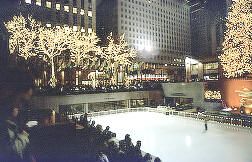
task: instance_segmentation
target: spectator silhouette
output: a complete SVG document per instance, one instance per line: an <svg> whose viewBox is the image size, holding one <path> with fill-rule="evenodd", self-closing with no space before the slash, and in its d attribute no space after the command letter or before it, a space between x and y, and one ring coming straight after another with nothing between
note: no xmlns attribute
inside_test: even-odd
<svg viewBox="0 0 252 162"><path fill-rule="evenodd" d="M112 133L111 135L110 133L110 138L108 139L108 143L114 142L116 145L117 142L116 137L116 133Z"/></svg>
<svg viewBox="0 0 252 162"><path fill-rule="evenodd" d="M147 152L143 158L143 162L151 162L152 158L150 154L148 153Z"/></svg>
<svg viewBox="0 0 252 162"><path fill-rule="evenodd" d="M83 119L83 126L86 127L88 126L88 115L89 114L85 113Z"/></svg>
<svg viewBox="0 0 252 162"><path fill-rule="evenodd" d="M9 99L4 101L0 103L1 104L0 109L0 157L0 161L9 162L16 162L23 161L27 160L28 156L29 140L28 135L25 131L21 130L17 123L17 117L19 113L19 104L15 101L13 99Z"/></svg>
<svg viewBox="0 0 252 162"><path fill-rule="evenodd" d="M157 156L154 160L154 162L161 162L161 159L158 157Z"/></svg>
<svg viewBox="0 0 252 162"><path fill-rule="evenodd" d="M109 162L108 157L102 152L98 152L97 157L97 162Z"/></svg>
<svg viewBox="0 0 252 162"><path fill-rule="evenodd" d="M142 156L141 145L141 141L137 141L137 143L135 147L134 146L133 158L134 156L134 161L137 161L138 162L142 160Z"/></svg>
<svg viewBox="0 0 252 162"><path fill-rule="evenodd" d="M1 78L0 79L0 161L11 162L34 161L34 158L30 155L29 137L28 133L24 130L25 126L24 125L25 121L21 122L19 114L20 109L29 101L32 95L33 82L30 74L17 68L7 68L1 70L0 73Z"/></svg>

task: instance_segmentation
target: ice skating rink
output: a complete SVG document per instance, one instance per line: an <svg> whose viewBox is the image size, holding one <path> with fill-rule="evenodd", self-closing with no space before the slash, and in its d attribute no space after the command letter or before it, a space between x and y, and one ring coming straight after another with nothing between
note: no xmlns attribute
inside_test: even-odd
<svg viewBox="0 0 252 162"><path fill-rule="evenodd" d="M225 127L225 125L214 123L208 123L209 130L205 133L204 128L204 122L188 118L172 116L167 116L163 114L144 112L133 112L131 113L127 113L108 115L92 118L97 124L101 124L104 129L108 124L112 131L116 133L119 140L123 139L126 133L131 135L132 140L134 143L138 140L142 140L142 150L150 153L161 158L162 162L252 162L252 134L246 130L239 130Z"/></svg>

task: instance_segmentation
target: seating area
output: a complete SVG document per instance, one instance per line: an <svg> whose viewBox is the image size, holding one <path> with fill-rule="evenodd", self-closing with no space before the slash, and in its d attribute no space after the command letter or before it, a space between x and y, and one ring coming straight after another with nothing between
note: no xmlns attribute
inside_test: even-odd
<svg viewBox="0 0 252 162"><path fill-rule="evenodd" d="M130 135L126 134L124 139L120 141L116 139L116 133L111 132L108 125L104 130L100 124L95 125L95 121L88 121L86 117L82 116L80 121L76 120L68 124L62 124L46 127L37 127L30 129L31 145L34 155L37 160L37 162L41 162L45 161L50 162L150 162L154 160L157 162L161 161L159 158L153 159L149 153L144 154L141 150L141 141L137 141L135 145L131 141Z"/></svg>

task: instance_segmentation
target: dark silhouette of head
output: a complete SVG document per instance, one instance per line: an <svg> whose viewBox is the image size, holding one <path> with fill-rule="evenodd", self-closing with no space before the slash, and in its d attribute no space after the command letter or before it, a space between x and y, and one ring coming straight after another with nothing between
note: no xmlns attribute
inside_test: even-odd
<svg viewBox="0 0 252 162"><path fill-rule="evenodd" d="M161 162L161 159L158 157L157 156L154 160L154 162Z"/></svg>
<svg viewBox="0 0 252 162"><path fill-rule="evenodd" d="M16 98L10 98L12 97L5 99L7 100L2 100L0 103L0 121L3 121L9 119L7 120L11 120L15 121L16 120L19 113L20 104L19 103Z"/></svg>
<svg viewBox="0 0 252 162"><path fill-rule="evenodd" d="M141 141L137 141L136 147L141 148Z"/></svg>
<svg viewBox="0 0 252 162"><path fill-rule="evenodd" d="M32 95L32 91L34 86L32 77L29 72L26 71L22 69L15 67L8 67L0 70L0 102L5 99L10 97L14 97L20 100L26 101L30 99Z"/></svg>

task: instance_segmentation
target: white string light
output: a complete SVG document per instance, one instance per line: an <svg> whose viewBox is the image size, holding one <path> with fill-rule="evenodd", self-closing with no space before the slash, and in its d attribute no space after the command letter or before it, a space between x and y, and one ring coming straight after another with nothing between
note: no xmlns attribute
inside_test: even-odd
<svg viewBox="0 0 252 162"><path fill-rule="evenodd" d="M13 54L17 52L17 54L25 59L28 59L29 57L36 56L35 50L34 49L38 32L38 28L39 28L41 24L36 22L32 17L28 17L28 19L27 19L21 15L19 16L14 16L9 22L5 23L5 25L7 29L10 34L9 41L9 45L10 53Z"/></svg>
<svg viewBox="0 0 252 162"><path fill-rule="evenodd" d="M252 16L251 12L252 2L251 0L235 0L230 10L232 10L228 14L226 26L225 39L223 43L223 54L219 57L222 66L224 70L224 74L227 78L234 77L238 77L244 74L252 72L252 51L251 53L252 45Z"/></svg>
<svg viewBox="0 0 252 162"><path fill-rule="evenodd" d="M114 39L111 32L110 36L108 36L108 46L104 48L104 53L103 51L102 57L105 61L105 65L104 67L106 72L112 71L113 74L112 79L112 83L115 84L117 79L114 77L117 77L117 75L115 75L120 67L124 68L128 65L131 65L136 56L136 51L134 48L130 48L128 44L125 40L124 34L120 36L118 41L114 40ZM127 77L124 78L127 79Z"/></svg>

